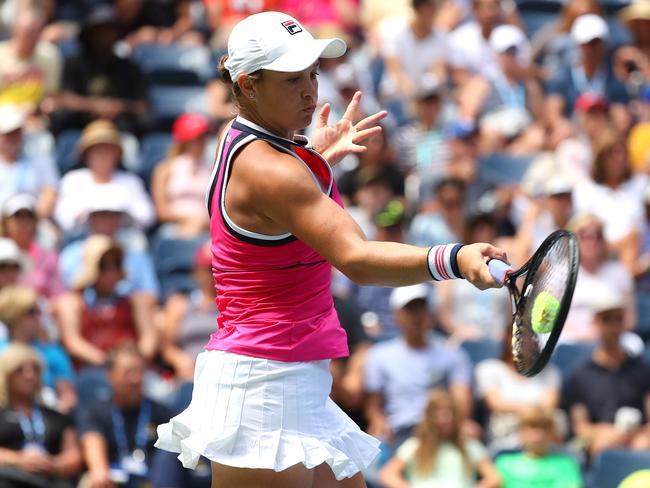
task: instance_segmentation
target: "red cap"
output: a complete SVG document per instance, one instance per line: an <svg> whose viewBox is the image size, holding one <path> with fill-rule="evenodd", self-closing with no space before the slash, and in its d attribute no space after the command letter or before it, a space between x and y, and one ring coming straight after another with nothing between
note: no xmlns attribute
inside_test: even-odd
<svg viewBox="0 0 650 488"><path fill-rule="evenodd" d="M580 95L576 101L575 106L576 110L583 112L589 111L593 109L597 109L608 110L609 107L608 100L596 93L587 92Z"/></svg>
<svg viewBox="0 0 650 488"><path fill-rule="evenodd" d="M197 268L210 268L212 265L212 258L211 243L208 241L198 247L194 257L194 266Z"/></svg>
<svg viewBox="0 0 650 488"><path fill-rule="evenodd" d="M203 135L209 131L209 120L204 116L197 113L185 113L177 118L174 123L172 129L173 136L176 141L182 143L193 140Z"/></svg>

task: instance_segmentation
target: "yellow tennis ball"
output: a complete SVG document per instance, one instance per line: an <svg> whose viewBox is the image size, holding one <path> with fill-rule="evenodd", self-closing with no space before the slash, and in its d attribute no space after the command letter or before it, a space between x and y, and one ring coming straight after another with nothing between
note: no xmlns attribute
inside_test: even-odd
<svg viewBox="0 0 650 488"><path fill-rule="evenodd" d="M533 304L531 316L531 325L534 332L539 333L550 333L552 330L560 309L560 303L557 298L547 291L542 291L536 297Z"/></svg>

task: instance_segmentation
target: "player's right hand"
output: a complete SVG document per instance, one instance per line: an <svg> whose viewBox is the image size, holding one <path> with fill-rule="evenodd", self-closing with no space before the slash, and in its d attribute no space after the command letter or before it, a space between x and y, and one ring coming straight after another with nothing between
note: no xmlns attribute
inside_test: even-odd
<svg viewBox="0 0 650 488"><path fill-rule="evenodd" d="M476 287L482 290L490 288L497 288L503 286L492 277L486 263L490 259L497 259L501 261L508 262L506 251L486 243L476 243L464 246L458 251L457 258L458 266L462 276Z"/></svg>

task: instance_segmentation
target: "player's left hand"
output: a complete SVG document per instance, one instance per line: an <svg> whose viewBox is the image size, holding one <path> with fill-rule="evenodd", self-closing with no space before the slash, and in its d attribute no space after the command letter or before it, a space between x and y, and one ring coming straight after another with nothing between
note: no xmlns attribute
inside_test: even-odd
<svg viewBox="0 0 650 488"><path fill-rule="evenodd" d="M356 91L342 118L335 125L327 125L331 109L330 103L326 103L320 111L312 139L313 146L332 167L349 154L363 152L367 149L362 143L368 138L381 132L381 126L376 124L388 115L388 111L380 111L361 120L355 124L353 120L358 110L360 100L363 92Z"/></svg>

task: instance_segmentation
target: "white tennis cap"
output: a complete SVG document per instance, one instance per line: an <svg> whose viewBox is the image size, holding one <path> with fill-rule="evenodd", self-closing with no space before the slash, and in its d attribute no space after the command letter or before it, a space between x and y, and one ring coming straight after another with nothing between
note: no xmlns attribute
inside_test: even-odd
<svg viewBox="0 0 650 488"><path fill-rule="evenodd" d="M389 299L389 305L392 310L398 310L403 308L411 302L417 299L421 299L428 301L430 291L428 286L424 284L415 284L417 285L404 286L395 288L392 292Z"/></svg>
<svg viewBox="0 0 650 488"><path fill-rule="evenodd" d="M575 19L571 29L571 36L576 43L581 44L586 44L596 39L607 40L609 36L609 29L607 24L603 18L595 14L585 14Z"/></svg>
<svg viewBox="0 0 650 488"><path fill-rule="evenodd" d="M333 58L342 56L348 47L342 39L315 39L295 18L283 13L270 11L252 15L237 23L231 32L228 42L228 58L225 64L234 83L238 75L252 73L261 69L284 72L297 72L306 69L320 57Z"/></svg>

